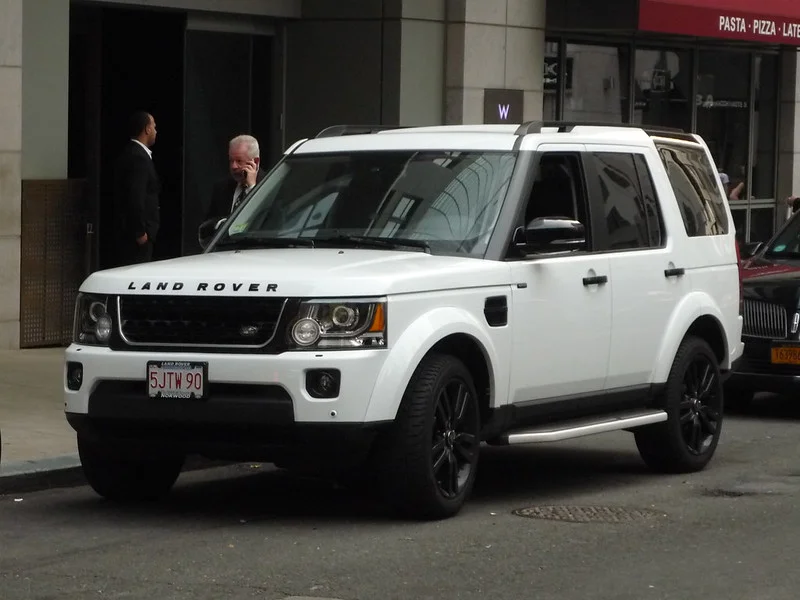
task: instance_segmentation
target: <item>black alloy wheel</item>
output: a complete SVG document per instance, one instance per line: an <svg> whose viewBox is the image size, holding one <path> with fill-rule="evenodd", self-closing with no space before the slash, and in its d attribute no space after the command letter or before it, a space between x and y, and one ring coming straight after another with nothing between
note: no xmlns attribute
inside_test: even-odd
<svg viewBox="0 0 800 600"><path fill-rule="evenodd" d="M720 417L722 410L722 396L718 393L719 385L719 373L712 361L705 354L696 354L685 373L684 379L683 398L679 406L679 416L683 438L690 453L697 456L701 455L707 452L714 440L716 432L720 426Z"/></svg>
<svg viewBox="0 0 800 600"><path fill-rule="evenodd" d="M460 511L470 494L475 481L480 447L480 417L479 398L470 373L461 360L451 355L441 354L430 354L421 361L409 382L393 425L379 441L373 457L373 470L381 476L383 497L402 515L418 519L440 519L452 517Z"/></svg>
<svg viewBox="0 0 800 600"><path fill-rule="evenodd" d="M674 473L686 473L700 471L707 465L715 453L722 432L724 393L718 358L706 340L690 335L683 340L677 351L661 397L667 418L662 422L637 428L634 432L637 447L644 462L655 471Z"/></svg>
<svg viewBox="0 0 800 600"><path fill-rule="evenodd" d="M475 460L478 447L478 420L477 399L460 379L454 378L442 387L436 401L435 416L433 427L432 468L440 492L444 498L451 499L456 498L464 489L475 467Z"/></svg>

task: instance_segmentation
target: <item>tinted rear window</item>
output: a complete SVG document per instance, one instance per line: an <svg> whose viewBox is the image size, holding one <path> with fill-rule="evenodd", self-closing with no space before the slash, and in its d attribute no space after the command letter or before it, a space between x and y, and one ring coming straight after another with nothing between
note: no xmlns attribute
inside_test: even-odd
<svg viewBox="0 0 800 600"><path fill-rule="evenodd" d="M674 145L658 145L658 149L675 193L688 236L710 236L727 234L729 225L725 207L725 200L721 193L717 184L717 176L703 149Z"/></svg>

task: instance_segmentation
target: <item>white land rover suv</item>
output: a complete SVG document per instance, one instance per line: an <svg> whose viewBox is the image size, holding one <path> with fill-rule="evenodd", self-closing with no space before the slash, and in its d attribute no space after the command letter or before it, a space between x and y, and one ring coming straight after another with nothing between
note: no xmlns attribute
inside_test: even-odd
<svg viewBox="0 0 800 600"><path fill-rule="evenodd" d="M206 223L203 254L92 273L82 285L77 302L74 339L65 356L66 417L75 430L85 477L97 493L112 500L160 497L171 489L189 453L227 460L268 461L289 469L333 469L337 475L366 475L403 514L416 518L444 518L458 513L473 488L481 445L549 442L615 430L630 430L644 462L659 471L688 472L704 468L716 450L723 418L723 381L742 352L738 258L733 222L706 144L694 134L626 127L541 122L510 126L451 126L385 129L336 126L292 145L271 172L224 223Z"/></svg>

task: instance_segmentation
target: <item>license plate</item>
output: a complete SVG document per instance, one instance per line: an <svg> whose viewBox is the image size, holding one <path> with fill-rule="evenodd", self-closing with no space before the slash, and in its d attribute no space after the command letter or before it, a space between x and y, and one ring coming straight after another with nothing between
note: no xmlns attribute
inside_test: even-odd
<svg viewBox="0 0 800 600"><path fill-rule="evenodd" d="M202 399L206 397L208 363L173 361L149 361L147 365L148 397L153 398L191 398Z"/></svg>
<svg viewBox="0 0 800 600"><path fill-rule="evenodd" d="M800 346L795 347L776 347L771 349L771 362L774 364L800 365Z"/></svg>

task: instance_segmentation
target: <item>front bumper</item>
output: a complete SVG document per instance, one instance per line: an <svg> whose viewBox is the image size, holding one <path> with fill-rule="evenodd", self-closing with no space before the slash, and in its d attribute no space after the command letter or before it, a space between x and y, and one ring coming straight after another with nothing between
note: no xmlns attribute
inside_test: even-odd
<svg viewBox="0 0 800 600"><path fill-rule="evenodd" d="M769 340L748 338L745 343L744 353L733 369L726 383L731 387L752 392L769 392L783 394L800 392L800 366L772 364L770 357L773 342Z"/></svg>
<svg viewBox="0 0 800 600"><path fill-rule="evenodd" d="M73 428L87 435L103 435L120 440L128 438L178 444L188 450L201 452L210 447L259 447L265 445L328 445L358 437L357 432L366 429L364 422L376 380L388 355L387 350L367 350L307 352L288 352L276 355L191 353L124 352L72 344L65 352L64 387L66 417ZM205 400L147 397L146 366L149 360L208 362L209 397ZM329 399L313 398L306 389L306 371L322 368L341 372L339 395ZM81 363L82 381L79 390L70 390L67 383L67 363ZM224 456L226 452L214 451L215 456Z"/></svg>

